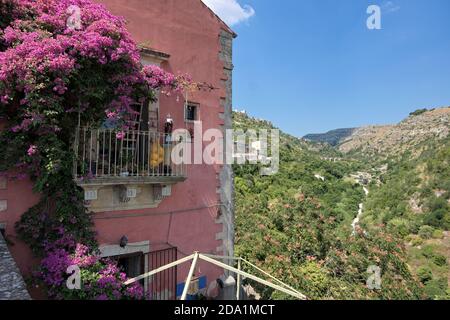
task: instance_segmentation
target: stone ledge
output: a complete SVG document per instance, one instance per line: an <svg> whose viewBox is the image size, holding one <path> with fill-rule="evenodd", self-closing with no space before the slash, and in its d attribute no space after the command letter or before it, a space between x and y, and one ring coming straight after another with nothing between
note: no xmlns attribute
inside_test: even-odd
<svg viewBox="0 0 450 320"><path fill-rule="evenodd" d="M130 243L126 246L122 248L118 245L109 244L101 245L99 249L100 251L100 257L104 258L105 257L110 257L143 252L141 253L146 254L150 252L150 241L141 241L143 242Z"/></svg>
<svg viewBox="0 0 450 320"><path fill-rule="evenodd" d="M78 185L82 187L95 186L100 186L123 185L134 185L157 184L163 184L165 185L170 184L174 184L185 181L188 177L184 175L178 176L164 176L124 177L101 177L89 180L75 179L75 181Z"/></svg>
<svg viewBox="0 0 450 320"><path fill-rule="evenodd" d="M2 235L0 233L0 300L32 300L26 288L26 286L21 274L13 258L10 253L6 243Z"/></svg>

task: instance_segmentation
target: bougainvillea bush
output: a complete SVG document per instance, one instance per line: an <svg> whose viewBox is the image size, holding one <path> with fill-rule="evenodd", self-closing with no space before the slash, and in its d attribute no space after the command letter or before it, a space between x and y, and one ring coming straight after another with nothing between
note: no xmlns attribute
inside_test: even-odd
<svg viewBox="0 0 450 320"><path fill-rule="evenodd" d="M127 279L126 275L116 266L115 262L104 259L99 259L97 255L92 254L91 250L88 246L77 243L69 236L63 235L59 240L45 245L45 257L42 261L40 270L35 272L35 276L45 284L49 297L57 299L88 299L107 300L130 299L144 299L144 292L142 287L138 282L128 286L123 285ZM71 290L66 284L69 280L69 284L76 285L75 280L67 279L67 271L70 266L77 266L80 270L80 288L77 290Z"/></svg>
<svg viewBox="0 0 450 320"><path fill-rule="evenodd" d="M36 254L44 257L41 276L46 279L42 272L50 272L48 263L54 259L56 252L48 249L52 243L60 241L63 234L74 242L88 246L90 255L96 248L95 234L90 215L83 205L83 195L72 179L73 144L75 130L78 125L98 126L107 120L117 129L118 136L128 128L128 123L136 114L135 105L155 97L154 91L158 89L164 92L180 91L192 84L187 76L175 76L153 66L142 67L138 48L127 31L125 20L109 13L103 5L95 4L89 0L0 0L0 120L7 125L0 134L0 143L2 150L0 157L0 173L19 179L29 176L35 183L34 189L42 195L40 203L26 211L16 226L17 232ZM65 246L64 259L72 259L76 246ZM97 261L90 270L99 270L108 265ZM51 296L62 297L55 292L56 284L45 281L52 289Z"/></svg>

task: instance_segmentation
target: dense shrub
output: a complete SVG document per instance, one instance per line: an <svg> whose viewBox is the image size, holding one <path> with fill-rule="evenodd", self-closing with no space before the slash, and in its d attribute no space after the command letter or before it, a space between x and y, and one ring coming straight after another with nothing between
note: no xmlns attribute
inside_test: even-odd
<svg viewBox="0 0 450 320"><path fill-rule="evenodd" d="M420 227L419 232L419 236L424 239L431 239L435 230L433 227L427 225L423 225L425 226Z"/></svg>
<svg viewBox="0 0 450 320"><path fill-rule="evenodd" d="M428 111L428 109L424 108L425 109L421 109L415 110L416 111L410 113L410 116L417 116L422 114Z"/></svg>
<svg viewBox="0 0 450 320"><path fill-rule="evenodd" d="M407 219L401 218L395 218L388 221L387 228L394 233L402 237L404 237L408 235L411 231L410 227L409 222Z"/></svg>
<svg viewBox="0 0 450 320"><path fill-rule="evenodd" d="M442 230L435 230L433 233L432 237L435 239L441 239L445 236L444 235Z"/></svg>
<svg viewBox="0 0 450 320"><path fill-rule="evenodd" d="M417 269L417 275L422 283L425 284L429 281L433 279L433 275L431 269L427 266L422 266Z"/></svg>
<svg viewBox="0 0 450 320"><path fill-rule="evenodd" d="M442 197L437 198L433 196L428 202L427 206L429 210L429 212L425 218L424 223L437 228L448 228L448 218L450 210L450 207L446 199Z"/></svg>
<svg viewBox="0 0 450 320"><path fill-rule="evenodd" d="M411 243L411 245L415 247L418 246L422 245L424 242L424 241L420 236L416 235L409 235L404 239L407 241Z"/></svg>
<svg viewBox="0 0 450 320"><path fill-rule="evenodd" d="M447 284L447 279L443 278L439 279L437 279L429 280L425 285L424 289L427 296L431 299L442 299L445 297L447 290L448 285Z"/></svg>
<svg viewBox="0 0 450 320"><path fill-rule="evenodd" d="M433 262L438 266L443 266L447 265L447 258L443 255L439 254L435 254L433 258Z"/></svg>

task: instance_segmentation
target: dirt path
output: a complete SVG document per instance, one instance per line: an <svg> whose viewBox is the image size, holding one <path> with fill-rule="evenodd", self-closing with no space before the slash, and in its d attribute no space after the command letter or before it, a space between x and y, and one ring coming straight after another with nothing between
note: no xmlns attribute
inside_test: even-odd
<svg viewBox="0 0 450 320"><path fill-rule="evenodd" d="M351 225L352 227L352 235L355 235L357 226L359 226L359 222L363 214L363 211L364 207L363 203L360 203L358 213L356 217L353 221ZM366 197L368 196L369 192L369 191L364 185L363 188Z"/></svg>

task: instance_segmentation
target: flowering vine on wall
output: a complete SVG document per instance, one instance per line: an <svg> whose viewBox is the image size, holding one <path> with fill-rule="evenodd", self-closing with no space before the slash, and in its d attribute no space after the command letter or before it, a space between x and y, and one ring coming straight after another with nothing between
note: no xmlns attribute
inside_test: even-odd
<svg viewBox="0 0 450 320"><path fill-rule="evenodd" d="M34 190L42 195L39 203L23 214L16 227L18 233L37 255L43 257L40 269L35 275L46 285L50 297L56 298L111 299L142 297L142 290L137 287L123 287L124 275L110 262L95 258L96 243L91 216L84 206L82 193L72 180L72 163L74 155L71 149L75 131L79 122L96 126L107 120L115 124L118 138L137 112L132 106L154 98L157 89L166 93L201 88L187 76L175 76L155 66L142 67L138 48L127 31L124 19L112 15L101 5L85 0L0 0L0 119L6 123L6 127L0 134L2 149L0 156L0 172L12 178L31 177L35 183ZM82 262L83 290L70 291L65 287L66 269L69 264ZM72 9L75 5L79 10L79 22L73 25Z"/></svg>

